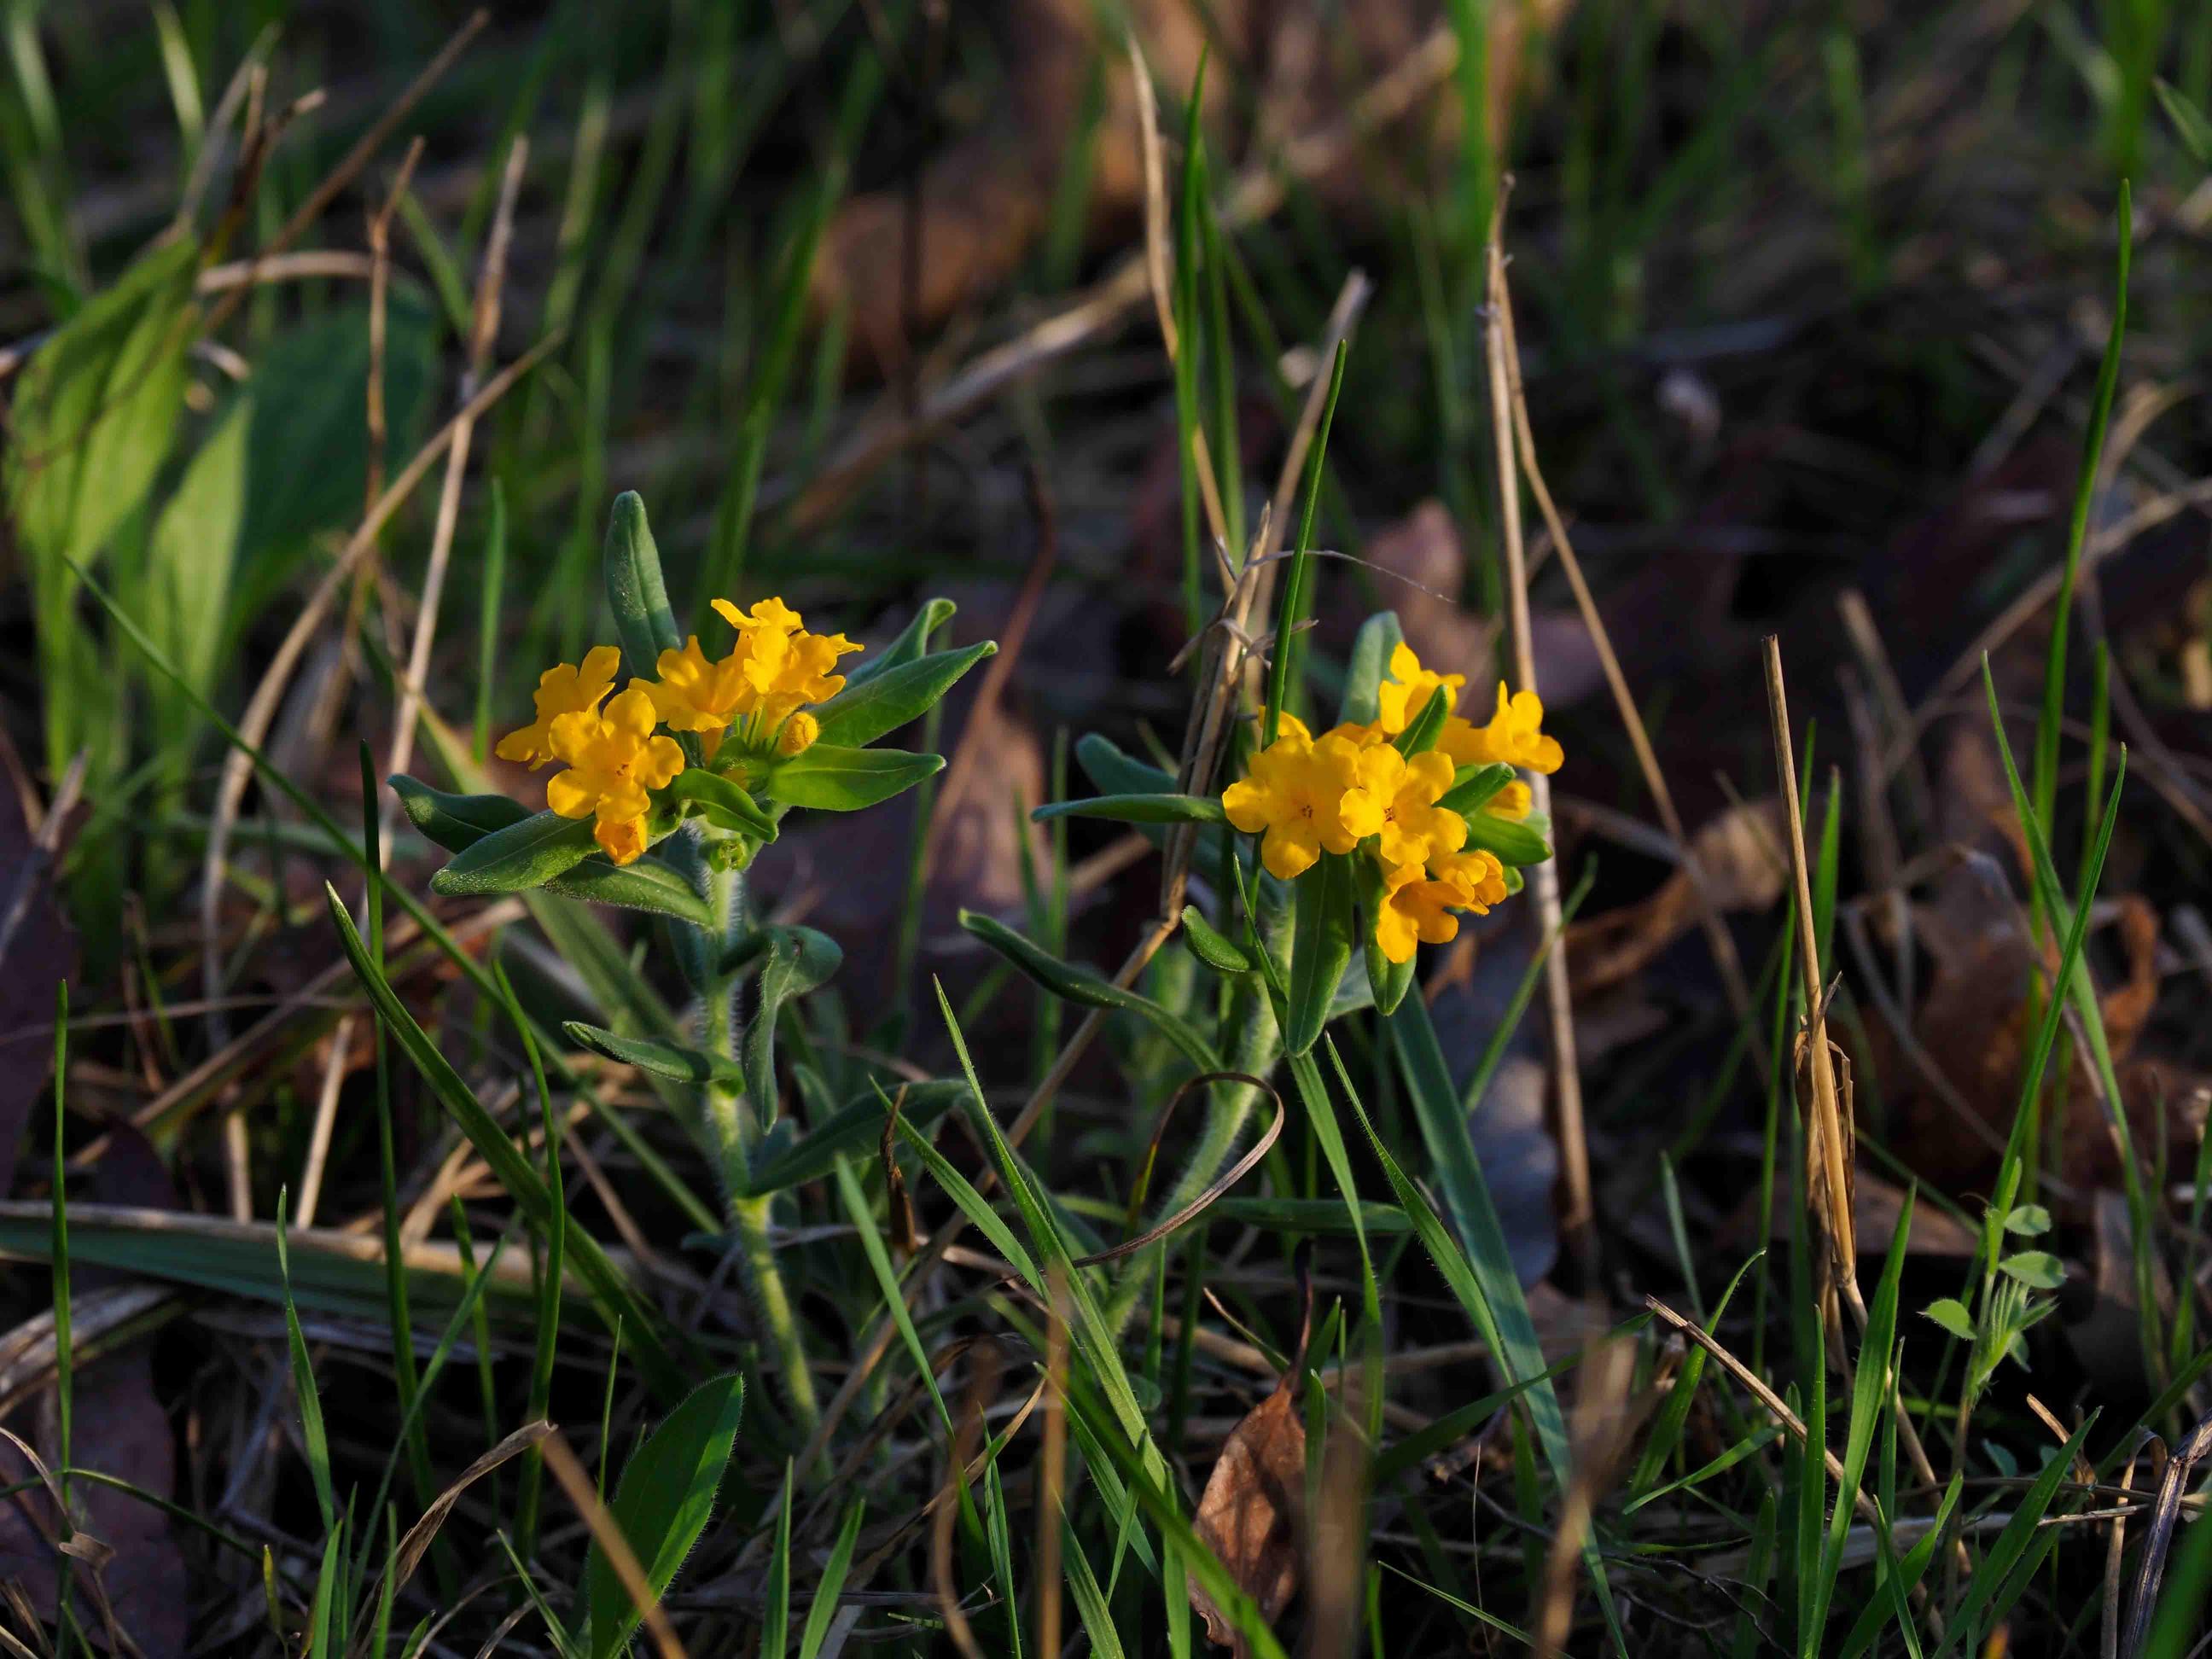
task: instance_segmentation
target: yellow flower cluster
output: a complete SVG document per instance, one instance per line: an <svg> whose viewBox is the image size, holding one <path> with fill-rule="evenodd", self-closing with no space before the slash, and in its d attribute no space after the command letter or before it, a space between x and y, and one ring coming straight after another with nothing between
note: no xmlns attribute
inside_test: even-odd
<svg viewBox="0 0 2212 1659"><path fill-rule="evenodd" d="M1262 836L1261 860L1272 875L1291 881L1312 866L1322 854L1370 851L1380 878L1380 895L1370 920L1381 953L1394 964L1411 961L1420 942L1446 943L1456 936L1458 911L1484 914L1509 893L1504 864L1489 850L1465 848L1469 829L1462 813L1439 805L1462 767L1502 763L1549 774L1563 763L1561 745L1541 732L1542 703L1531 690L1511 695L1500 683L1496 714L1484 726L1449 712L1434 748L1407 757L1393 744L1440 690L1449 711L1466 679L1431 671L1401 642L1379 688L1376 720L1340 725L1317 738L1295 716L1282 714L1276 740L1253 757L1247 776L1223 792L1224 811L1237 830ZM1517 779L1506 784L1481 810L1517 822L1530 811L1530 790Z"/></svg>
<svg viewBox="0 0 2212 1659"><path fill-rule="evenodd" d="M560 664L542 674L534 697L536 720L501 738L495 753L535 770L556 759L568 766L548 782L547 805L562 817L595 817L594 841L614 863L625 866L641 855L647 842L648 792L665 787L685 768L684 750L672 737L654 732L655 726L699 735L703 754L711 760L731 730L747 750L791 757L813 744L819 723L804 707L836 696L847 682L833 671L839 658L864 648L841 635L808 634L799 614L772 597L744 611L725 599L712 603L739 635L729 654L709 662L694 635L681 650L663 650L655 665L659 679L631 678L628 688L607 702L621 659L617 647L594 646L579 665Z"/></svg>

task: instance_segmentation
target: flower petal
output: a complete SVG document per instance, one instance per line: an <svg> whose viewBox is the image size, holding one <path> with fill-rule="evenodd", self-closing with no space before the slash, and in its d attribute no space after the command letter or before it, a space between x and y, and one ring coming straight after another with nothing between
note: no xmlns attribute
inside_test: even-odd
<svg viewBox="0 0 2212 1659"><path fill-rule="evenodd" d="M547 783L547 803L550 809L564 818L580 818L591 815L597 803L598 794L586 774L569 769L556 775Z"/></svg>

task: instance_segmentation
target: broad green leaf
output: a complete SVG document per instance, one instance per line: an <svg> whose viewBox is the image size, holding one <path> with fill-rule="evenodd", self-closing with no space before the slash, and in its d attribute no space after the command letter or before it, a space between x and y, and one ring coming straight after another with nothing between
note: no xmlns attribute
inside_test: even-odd
<svg viewBox="0 0 2212 1659"><path fill-rule="evenodd" d="M145 556L138 613L148 618L149 629L194 689L205 694L214 690L226 631L234 566L247 501L252 395L250 385L216 421L154 522Z"/></svg>
<svg viewBox="0 0 2212 1659"><path fill-rule="evenodd" d="M540 887L596 852L592 818L566 818L547 810L484 836L464 849L431 878L432 891L452 896L521 891Z"/></svg>
<svg viewBox="0 0 2212 1659"><path fill-rule="evenodd" d="M1032 811L1032 820L1041 822L1064 817L1079 817L1140 824L1226 823L1226 816L1218 799L1176 793L1147 793L1102 796L1048 804Z"/></svg>
<svg viewBox="0 0 2212 1659"><path fill-rule="evenodd" d="M2023 1237L2039 1237L2048 1232L2051 1226L2051 1218L2046 1207L2039 1205L2030 1204L2016 1206L2007 1214L2002 1224L2005 1231Z"/></svg>
<svg viewBox="0 0 2212 1659"><path fill-rule="evenodd" d="M706 768L690 767L678 774L669 786L669 793L676 799L702 806L708 822L720 828L734 830L763 842L775 842L779 832L775 820L763 811L747 791L732 780Z"/></svg>
<svg viewBox="0 0 2212 1659"><path fill-rule="evenodd" d="M1320 1036L1352 955L1357 920L1353 893L1352 855L1324 853L1315 866L1292 884L1296 912L1286 1010L1285 1052L1295 1056L1307 1053Z"/></svg>
<svg viewBox="0 0 2212 1659"><path fill-rule="evenodd" d="M1195 906L1185 905L1182 918L1185 941L1194 955L1216 972L1233 975L1254 972L1254 963L1243 950L1213 927Z"/></svg>
<svg viewBox="0 0 2212 1659"><path fill-rule="evenodd" d="M927 600L900 633L882 652L866 654L846 678L848 692L922 656L929 638L957 612L954 602L939 596Z"/></svg>
<svg viewBox="0 0 2212 1659"><path fill-rule="evenodd" d="M915 720L935 705L975 663L996 653L996 642L986 641L964 648L936 653L897 665L857 683L849 679L845 690L813 711L820 724L818 741L848 746L864 746Z"/></svg>
<svg viewBox="0 0 2212 1659"><path fill-rule="evenodd" d="M605 544L603 562L605 592L625 660L632 675L654 678L660 652L682 648L684 641L670 608L658 552L641 495L627 490L613 502Z"/></svg>
<svg viewBox="0 0 2212 1659"><path fill-rule="evenodd" d="M2053 1254L2043 1251L2025 1251L2001 1259L1996 1265L1999 1270L2021 1283L2039 1290L2055 1291L2064 1283L2065 1274L2063 1265Z"/></svg>
<svg viewBox="0 0 2212 1659"><path fill-rule="evenodd" d="M744 1042L744 1066L747 1091L763 1124L774 1119L776 1099L774 1076L775 1030L783 1004L824 985L842 963L842 949L834 939L815 929L800 927L775 927L763 930L767 940L760 973L758 1004Z"/></svg>
<svg viewBox="0 0 2212 1659"><path fill-rule="evenodd" d="M1391 656L1403 637L1399 620L1394 611L1382 611L1367 618L1356 636L1346 673L1340 716L1341 721L1364 724L1376 720L1379 713L1378 687L1388 673Z"/></svg>
<svg viewBox="0 0 2212 1659"><path fill-rule="evenodd" d="M1468 847L1490 851L1510 868L1540 863L1551 857L1553 851L1541 833L1527 823L1512 821L1480 809L1467 815Z"/></svg>
<svg viewBox="0 0 2212 1659"><path fill-rule="evenodd" d="M669 915L704 928L712 925L714 913L690 878L662 860L647 854L619 867L596 852L544 884L544 892L611 906Z"/></svg>
<svg viewBox="0 0 2212 1659"><path fill-rule="evenodd" d="M744 1078L741 1067L727 1059L657 1039L628 1036L592 1024L574 1020L564 1022L562 1030L580 1046L656 1077L702 1085L714 1081L741 1087Z"/></svg>
<svg viewBox="0 0 2212 1659"><path fill-rule="evenodd" d="M1972 1314L1961 1301L1946 1297L1933 1302L1922 1310L1923 1316L1929 1319L1960 1340L1971 1343L1977 1340L1977 1328Z"/></svg>
<svg viewBox="0 0 2212 1659"><path fill-rule="evenodd" d="M880 1142L886 1112L882 1097L872 1088L820 1121L811 1130L770 1153L764 1142L763 1161L751 1170L747 1194L758 1196L823 1179L831 1173L839 1157L871 1149ZM902 1122L918 1128L930 1125L965 1093L965 1085L957 1081L942 1080L908 1085L900 1109Z"/></svg>
<svg viewBox="0 0 2212 1659"><path fill-rule="evenodd" d="M770 772L762 793L782 805L837 811L860 810L899 794L943 769L942 757L878 749L860 749L817 742L797 756L780 763Z"/></svg>
<svg viewBox="0 0 2212 1659"><path fill-rule="evenodd" d="M642 1570L654 1597L664 1595L713 1515L715 1496L731 1457L744 1401L744 1379L734 1372L702 1384L657 1426L624 1465L610 1510ZM587 1549L584 1588L590 1619L592 1659L608 1659L624 1651L642 1616L595 1541Z"/></svg>
<svg viewBox="0 0 2212 1659"><path fill-rule="evenodd" d="M1176 776L1164 769L1131 757L1105 737L1093 732L1077 740L1074 755L1086 776L1103 795L1142 795L1175 793Z"/></svg>
<svg viewBox="0 0 2212 1659"><path fill-rule="evenodd" d="M1472 813L1485 805L1516 777L1515 769L1503 762L1459 768L1451 787L1437 801L1439 806L1464 814Z"/></svg>
<svg viewBox="0 0 2212 1659"><path fill-rule="evenodd" d="M1129 1011L1141 1015L1200 1070L1223 1070L1213 1047L1181 1015L1134 990L1121 987L1091 969L1059 959L993 917L963 908L959 915L960 926L993 949L1033 981L1060 998L1085 1006Z"/></svg>
<svg viewBox="0 0 2212 1659"><path fill-rule="evenodd" d="M95 762L112 762L118 698L95 639L74 615L78 567L88 565L141 505L170 448L187 382L186 349L193 331L198 244L179 237L156 246L65 322L32 356L20 375L9 416L3 480L9 513L29 578L50 761L57 774L78 748L94 738Z"/></svg>
<svg viewBox="0 0 2212 1659"><path fill-rule="evenodd" d="M399 773L387 780L410 823L428 840L450 852L461 852L489 835L522 822L532 816L529 809L506 794L495 793L463 795L441 792L409 775Z"/></svg>

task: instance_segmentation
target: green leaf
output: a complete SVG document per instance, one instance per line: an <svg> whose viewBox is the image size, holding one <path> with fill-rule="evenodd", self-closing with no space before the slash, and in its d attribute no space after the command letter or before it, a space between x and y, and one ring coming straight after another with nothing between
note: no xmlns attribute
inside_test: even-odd
<svg viewBox="0 0 2212 1659"><path fill-rule="evenodd" d="M665 861L647 854L620 867L597 853L544 883L544 891L580 900L672 916L704 928L713 924L713 912L688 877Z"/></svg>
<svg viewBox="0 0 2212 1659"><path fill-rule="evenodd" d="M2070 1477L2074 1462L2098 1415L2093 1411L2063 1448L2055 1452L2014 1508L2011 1518L1966 1582L1962 1601L1945 1618L1945 1640L1936 1650L1937 1659L1960 1644L1962 1635L1978 1630L1984 1608L2001 1619L2016 1598L2027 1577L2057 1538L2057 1528L2042 1528L2040 1523L2063 1483ZM2030 1551L2039 1540L2045 1547Z"/></svg>
<svg viewBox="0 0 2212 1659"><path fill-rule="evenodd" d="M1357 920L1353 896L1352 854L1323 854L1315 866L1291 884L1296 909L1285 1036L1285 1052L1295 1056L1307 1053L1320 1036L1352 957Z"/></svg>
<svg viewBox="0 0 2212 1659"><path fill-rule="evenodd" d="M747 1194L758 1196L809 1183L830 1175L839 1157L875 1146L880 1140L886 1114L881 1099L872 1088L820 1121L812 1130L767 1156L750 1172ZM957 1081L937 1080L907 1085L901 1113L902 1122L919 1128L933 1122L965 1092L965 1085Z"/></svg>
<svg viewBox="0 0 2212 1659"><path fill-rule="evenodd" d="M1065 817L1079 817L1140 824L1226 823L1226 816L1218 799L1176 793L1146 793L1099 796L1048 804L1031 812L1032 821L1042 822Z"/></svg>
<svg viewBox="0 0 2212 1659"><path fill-rule="evenodd" d="M2046 1251L2025 1251L2003 1258L1997 1262L1997 1269L2027 1286L2039 1290L2056 1291L2064 1283L2065 1268L2057 1256Z"/></svg>
<svg viewBox="0 0 2212 1659"><path fill-rule="evenodd" d="M1206 965L1224 975L1235 975L1254 972L1254 963L1243 950L1213 927L1195 906L1185 905L1182 918L1185 942L1194 956Z"/></svg>
<svg viewBox="0 0 2212 1659"><path fill-rule="evenodd" d="M669 786L669 793L676 799L700 805L709 823L724 829L734 830L763 843L775 841L778 835L777 825L745 789L727 776L702 767L690 767L677 775Z"/></svg>
<svg viewBox="0 0 2212 1659"><path fill-rule="evenodd" d="M291 1291L288 1239L288 1194L280 1191L275 1235L278 1267L283 1286L289 1354L297 1407L301 1416L301 1441L324 1527L332 1529L337 1520L325 1420L311 1357Z"/></svg>
<svg viewBox="0 0 2212 1659"><path fill-rule="evenodd" d="M1393 963L1384 955L1376 934L1375 921L1384 901L1384 888L1379 870L1369 860L1363 860L1360 874L1361 900L1367 924L1362 930L1362 949L1372 1001L1370 1005L1385 1016L1394 1012L1411 988L1415 979L1416 959L1409 957L1404 963Z"/></svg>
<svg viewBox="0 0 2212 1659"><path fill-rule="evenodd" d="M801 753L775 766L762 793L781 805L841 811L863 809L899 794L943 769L942 757L891 750L865 750L817 742Z"/></svg>
<svg viewBox="0 0 2212 1659"><path fill-rule="evenodd" d="M195 690L213 691L225 636L234 567L248 495L252 394L250 383L222 416L188 465L155 520L147 544L137 612Z"/></svg>
<svg viewBox="0 0 2212 1659"><path fill-rule="evenodd" d="M1468 815L1484 805L1515 778L1515 769L1501 762L1457 769L1452 787L1436 803L1444 809Z"/></svg>
<svg viewBox="0 0 2212 1659"><path fill-rule="evenodd" d="M647 1584L656 1600L665 1593L713 1515L715 1496L732 1455L744 1401L744 1379L734 1372L702 1384L663 1421L627 1461L611 1507L611 1515L644 1571ZM608 1659L624 1651L642 1616L594 1540L587 1553L584 1577L592 1659Z"/></svg>
<svg viewBox="0 0 2212 1659"><path fill-rule="evenodd" d="M1491 851L1508 867L1519 867L1542 862L1552 856L1552 850L1543 836L1528 823L1510 820L1486 811L1478 811L1467 815L1468 847Z"/></svg>
<svg viewBox="0 0 2212 1659"><path fill-rule="evenodd" d="M2039 1205L2030 1204L2016 1206L2007 1214L2002 1224L2005 1231L2024 1237L2039 1237L2050 1231L2052 1223L2048 1209Z"/></svg>
<svg viewBox="0 0 2212 1659"><path fill-rule="evenodd" d="M614 618L624 658L633 675L654 678L660 652L679 649L684 642L671 611L657 549L641 496L633 490L620 495L612 505L604 550L604 579L608 604Z"/></svg>
<svg viewBox="0 0 2212 1659"><path fill-rule="evenodd" d="M1443 688L1438 687L1394 741L1394 745L1401 754L1410 757L1433 748L1449 711L1449 693Z"/></svg>
<svg viewBox="0 0 2212 1659"><path fill-rule="evenodd" d="M1365 724L1379 717L1379 684L1387 677L1391 656L1404 637L1395 611L1382 611L1368 617L1358 632L1349 661L1340 714L1340 721Z"/></svg>
<svg viewBox="0 0 2212 1659"><path fill-rule="evenodd" d="M431 890L447 896L520 891L542 886L594 853L593 822L590 817L570 819L548 811L537 813L504 829L488 833L460 852L431 878Z"/></svg>
<svg viewBox="0 0 2212 1659"><path fill-rule="evenodd" d="M20 377L10 410L1 482L29 579L50 762L57 772L90 737L111 742L117 695L96 641L75 617L76 566L88 565L143 501L170 447L185 391L198 246L180 237L156 246L82 307L33 353Z"/></svg>
<svg viewBox="0 0 2212 1659"><path fill-rule="evenodd" d="M881 652L865 657L847 677L847 692L921 657L929 638L957 613L957 605L946 599L937 597L927 599L894 641Z"/></svg>
<svg viewBox="0 0 2212 1659"><path fill-rule="evenodd" d="M1130 756L1105 737L1092 732L1078 740L1075 748L1076 757L1085 774L1103 796L1174 793L1176 780L1170 771Z"/></svg>
<svg viewBox="0 0 2212 1659"><path fill-rule="evenodd" d="M1955 1298L1939 1298L1921 1310L1923 1316L1960 1340L1971 1343L1977 1340L1978 1332L1972 1316L1962 1302Z"/></svg>
<svg viewBox="0 0 2212 1659"><path fill-rule="evenodd" d="M885 669L863 681L849 680L843 690L813 711L820 724L818 741L848 746L863 746L911 721L933 707L975 663L996 653L996 642L988 641L961 649L936 653Z"/></svg>
<svg viewBox="0 0 2212 1659"><path fill-rule="evenodd" d="M744 1064L747 1089L763 1124L773 1120L775 1101L774 1076L775 1033L782 1005L826 983L842 963L842 949L834 939L815 929L800 927L768 927L764 957L760 971L758 1006L745 1038Z"/></svg>
<svg viewBox="0 0 2212 1659"><path fill-rule="evenodd" d="M1397 1206L1361 1200L1357 1218L1344 1200L1335 1197L1310 1199L1231 1196L1218 1199L1207 1212L1212 1218L1282 1233L1350 1237L1363 1228L1368 1235L1401 1235L1411 1231L1411 1221Z"/></svg>
<svg viewBox="0 0 2212 1659"><path fill-rule="evenodd" d="M387 780L411 825L428 840L451 852L461 852L489 835L520 823L532 816L529 809L506 794L495 793L465 795L440 791L407 775L397 774Z"/></svg>
<svg viewBox="0 0 2212 1659"><path fill-rule="evenodd" d="M714 1081L742 1087L744 1080L743 1068L727 1059L657 1039L628 1036L583 1021L564 1021L562 1030L581 1047L653 1076L702 1085Z"/></svg>
<svg viewBox="0 0 2212 1659"><path fill-rule="evenodd" d="M1059 959L992 916L963 908L959 914L960 925L998 953L1033 981L1060 998L1085 1006L1133 1012L1146 1018L1201 1071L1224 1070L1211 1044L1179 1014L1140 993L1121 986L1091 969Z"/></svg>

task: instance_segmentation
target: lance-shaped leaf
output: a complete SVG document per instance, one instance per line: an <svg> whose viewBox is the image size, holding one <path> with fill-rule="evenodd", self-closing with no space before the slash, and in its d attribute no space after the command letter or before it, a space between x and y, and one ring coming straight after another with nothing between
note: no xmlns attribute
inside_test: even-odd
<svg viewBox="0 0 2212 1659"><path fill-rule="evenodd" d="M566 818L548 810L483 836L464 849L431 879L431 890L442 895L459 896L513 892L541 887L596 852L592 818Z"/></svg>
<svg viewBox="0 0 2212 1659"><path fill-rule="evenodd" d="M1130 756L1105 737L1091 732L1077 741L1074 755L1084 772L1102 795L1173 793L1176 781L1173 773Z"/></svg>
<svg viewBox="0 0 2212 1659"><path fill-rule="evenodd" d="M747 1089L764 1123L774 1116L775 1101L774 1077L775 1032L783 1004L821 987L836 972L842 961L842 949L834 939L815 929L800 927L775 927L762 930L767 938L759 976L759 1002L744 1043L744 1068Z"/></svg>
<svg viewBox="0 0 2212 1659"><path fill-rule="evenodd" d="M922 656L929 638L957 612L954 602L939 596L927 600L893 641L879 653L868 653L847 676L848 691Z"/></svg>
<svg viewBox="0 0 2212 1659"><path fill-rule="evenodd" d="M463 795L440 791L406 774L395 774L387 780L411 825L429 841L450 852L459 853L489 835L520 823L532 816L529 809L506 794L495 793Z"/></svg>
<svg viewBox="0 0 2212 1659"><path fill-rule="evenodd" d="M845 690L814 711L820 726L817 741L848 746L863 746L910 722L933 707L975 663L996 653L996 643L988 641L961 649L935 653L884 669L864 680L849 681Z"/></svg>
<svg viewBox="0 0 2212 1659"><path fill-rule="evenodd" d="M703 768L691 767L677 775L668 786L671 795L699 806L710 823L743 834L762 842L777 839L777 825L746 790L728 777Z"/></svg>
<svg viewBox="0 0 2212 1659"><path fill-rule="evenodd" d="M1392 963L1382 951L1376 937L1375 921L1387 898L1380 872L1370 860L1361 860L1360 873L1361 900L1368 923L1362 933L1364 958L1374 1008L1386 1015L1394 1012L1413 984L1417 959L1410 957L1402 963Z"/></svg>
<svg viewBox="0 0 2212 1659"><path fill-rule="evenodd" d="M1195 906L1186 905L1182 913L1183 936L1193 954L1215 971L1230 976L1254 972L1255 965L1243 949L1215 929Z"/></svg>
<svg viewBox="0 0 2212 1659"><path fill-rule="evenodd" d="M760 1196L824 1178L832 1173L838 1158L879 1144L886 1116L881 1098L872 1088L821 1120L811 1131L770 1151L764 1142L762 1159L751 1171L748 1195ZM957 1080L938 1080L908 1085L901 1109L902 1124L921 1128L933 1122L950 1105L964 1096L966 1085Z"/></svg>
<svg viewBox="0 0 2212 1659"><path fill-rule="evenodd" d="M1342 721L1365 724L1379 717L1379 684L1387 674L1391 656L1403 637L1399 620L1394 611L1382 611L1369 617L1358 632L1347 667L1340 717Z"/></svg>
<svg viewBox="0 0 2212 1659"><path fill-rule="evenodd" d="M863 809L899 794L943 769L941 756L881 749L865 750L817 742L799 754L778 764L769 775L762 793L780 805L839 812Z"/></svg>
<svg viewBox="0 0 2212 1659"><path fill-rule="evenodd" d="M1312 1048L1331 1012L1338 988L1351 961L1356 922L1352 855L1327 854L1292 885L1296 908L1285 1043L1287 1054L1301 1056Z"/></svg>
<svg viewBox="0 0 2212 1659"><path fill-rule="evenodd" d="M1203 1071L1224 1069L1212 1048L1199 1032L1180 1015L1142 994L1118 985L1091 969L1058 958L996 919L975 911L963 910L958 917L962 927L996 951L1026 976L1056 996L1084 1006L1133 1012L1145 1018Z"/></svg>
<svg viewBox="0 0 2212 1659"><path fill-rule="evenodd" d="M1541 832L1529 822L1511 820L1479 810L1465 816L1468 829L1467 846L1492 852L1510 868L1540 863L1550 857L1552 850Z"/></svg>
<svg viewBox="0 0 2212 1659"><path fill-rule="evenodd" d="M1049 804L1032 811L1032 820L1042 822L1064 817L1091 817L1138 824L1221 823L1227 820L1218 799L1176 793L1142 793L1099 796Z"/></svg>
<svg viewBox="0 0 2212 1659"><path fill-rule="evenodd" d="M733 1372L702 1384L657 1426L624 1465L610 1510L656 1600L665 1593L713 1516L715 1496L732 1454L745 1391L743 1377ZM586 1600L590 1616L592 1659L608 1659L624 1651L643 1614L594 1539L587 1552L585 1572Z"/></svg>
<svg viewBox="0 0 2212 1659"><path fill-rule="evenodd" d="M702 1085L713 1081L742 1087L744 1073L736 1063L723 1057L658 1039L628 1036L586 1022L564 1021L562 1029L578 1045L655 1077Z"/></svg>
<svg viewBox="0 0 2212 1659"><path fill-rule="evenodd" d="M612 507L603 554L605 587L626 662L633 674L650 678L656 673L659 653L680 648L684 642L670 607L658 552L641 495L633 490L618 495Z"/></svg>
<svg viewBox="0 0 2212 1659"><path fill-rule="evenodd" d="M661 860L647 856L620 867L594 852L543 884L545 890L568 897L672 916L704 927L712 918L707 903L689 878ZM520 803L501 793L461 795L438 791L404 774L388 780L410 823L431 842L457 854L469 850L491 835L529 821L534 816Z"/></svg>
<svg viewBox="0 0 2212 1659"><path fill-rule="evenodd" d="M1437 803L1441 808L1462 813L1473 813L1498 794L1515 776L1514 768L1502 762L1459 768L1452 785Z"/></svg>
<svg viewBox="0 0 2212 1659"><path fill-rule="evenodd" d="M1401 753L1410 757L1432 749L1443 730L1449 708L1449 693L1439 686L1393 742Z"/></svg>

